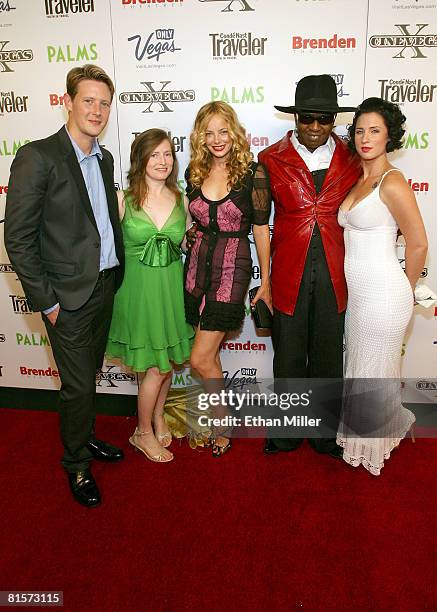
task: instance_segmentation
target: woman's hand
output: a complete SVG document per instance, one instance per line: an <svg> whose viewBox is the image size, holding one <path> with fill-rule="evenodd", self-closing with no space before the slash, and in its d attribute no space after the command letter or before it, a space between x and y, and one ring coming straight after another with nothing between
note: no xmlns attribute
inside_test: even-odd
<svg viewBox="0 0 437 612"><path fill-rule="evenodd" d="M262 299L266 304L272 314L273 314L272 299L271 295L270 278L268 282L263 282L256 293L254 298L251 302L251 306L254 306L259 299Z"/></svg>

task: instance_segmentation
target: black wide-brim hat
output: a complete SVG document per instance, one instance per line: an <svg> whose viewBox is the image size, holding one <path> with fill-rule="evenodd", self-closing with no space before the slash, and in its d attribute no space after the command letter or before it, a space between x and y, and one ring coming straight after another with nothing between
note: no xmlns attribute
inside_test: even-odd
<svg viewBox="0 0 437 612"><path fill-rule="evenodd" d="M337 88L334 79L329 74L310 75L303 78L297 83L295 95L295 106L275 106L276 109L285 113L293 113L301 111L336 113L341 112L352 112L356 111L356 107L339 107L337 99Z"/></svg>

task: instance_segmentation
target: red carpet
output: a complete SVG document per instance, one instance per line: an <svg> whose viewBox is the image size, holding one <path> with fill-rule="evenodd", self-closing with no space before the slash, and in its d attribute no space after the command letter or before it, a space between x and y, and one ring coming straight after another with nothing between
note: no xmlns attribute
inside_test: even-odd
<svg viewBox="0 0 437 612"><path fill-rule="evenodd" d="M262 440L235 440L232 451L220 459L213 459L208 451L192 451L185 442L172 444L176 461L165 465L153 464L126 444L135 424L132 418L98 417L98 435L126 449L126 460L116 465L94 463L93 470L104 498L102 507L88 511L72 501L59 460L61 451L55 413L1 409L2 443L0 452L2 507L0 590L64 590L64 610L104 611L257 610L342 610L350 612L436 610L436 586L437 440L405 440L387 463L380 478L371 477L363 468L354 469L337 460L315 454L307 444L296 452L267 457L262 454Z"/></svg>

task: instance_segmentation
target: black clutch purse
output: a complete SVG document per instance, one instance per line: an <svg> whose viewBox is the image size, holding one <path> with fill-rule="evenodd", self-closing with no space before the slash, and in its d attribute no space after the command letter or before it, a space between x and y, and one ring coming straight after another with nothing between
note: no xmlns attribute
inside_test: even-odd
<svg viewBox="0 0 437 612"><path fill-rule="evenodd" d="M251 311L254 321L256 328L272 328L272 315L268 307L264 301L260 298L255 305L256 306L251 306ZM259 288L259 286L249 289L249 298L251 302L253 300Z"/></svg>

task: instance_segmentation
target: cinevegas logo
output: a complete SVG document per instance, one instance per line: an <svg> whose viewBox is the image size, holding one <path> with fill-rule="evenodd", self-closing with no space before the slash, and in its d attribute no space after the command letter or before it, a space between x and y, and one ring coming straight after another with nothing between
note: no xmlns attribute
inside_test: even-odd
<svg viewBox="0 0 437 612"><path fill-rule="evenodd" d="M416 387L418 390L425 391L437 391L437 381L433 381L421 380L416 383Z"/></svg>
<svg viewBox="0 0 437 612"><path fill-rule="evenodd" d="M423 58L428 57L422 52L422 48L430 48L437 47L437 34L422 34L422 31L430 25L428 24L415 24L417 29L413 33L409 31L411 24L395 24L401 34L387 35L374 35L369 38L369 43L372 48L400 48L400 51L391 57L406 59L404 54L407 49L411 50L409 56L413 58Z"/></svg>
<svg viewBox="0 0 437 612"><path fill-rule="evenodd" d="M246 0L199 0L199 2L225 2L227 6L220 11L223 12L233 12L235 6L240 6L239 11L245 12L248 11L252 11L256 10L250 6Z"/></svg>
<svg viewBox="0 0 437 612"><path fill-rule="evenodd" d="M191 89L187 90L167 90L165 89L172 81L160 81L161 89L154 89L154 81L146 81L141 83L147 91L127 92L122 92L119 96L120 102L124 104L147 104L146 108L141 112L145 113L149 113L153 112L152 108L158 105L160 112L174 112L168 105L169 103L190 102L195 101L195 91Z"/></svg>
<svg viewBox="0 0 437 612"><path fill-rule="evenodd" d="M30 49L5 49L6 45L8 45L10 41L0 41L0 72L6 72L10 73L15 71L7 64L12 63L33 60L33 51Z"/></svg>
<svg viewBox="0 0 437 612"><path fill-rule="evenodd" d="M117 371L113 371L116 366L107 366L105 371L101 370L96 374L96 386L101 387L103 382L105 382L107 387L113 388L119 386L115 383L132 382L136 382L136 375Z"/></svg>
<svg viewBox="0 0 437 612"><path fill-rule="evenodd" d="M14 270L11 264L9 263L0 263L0 273L14 273Z"/></svg>

